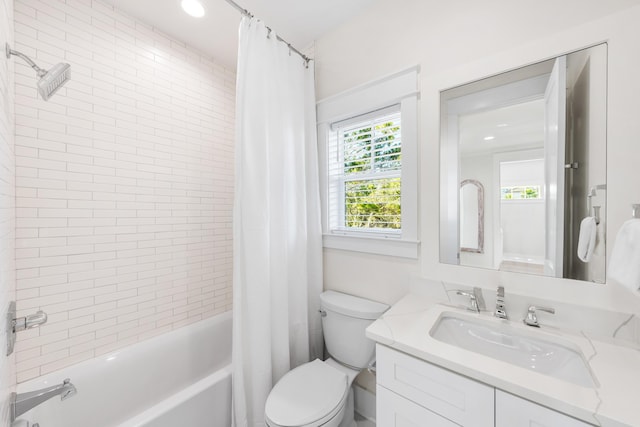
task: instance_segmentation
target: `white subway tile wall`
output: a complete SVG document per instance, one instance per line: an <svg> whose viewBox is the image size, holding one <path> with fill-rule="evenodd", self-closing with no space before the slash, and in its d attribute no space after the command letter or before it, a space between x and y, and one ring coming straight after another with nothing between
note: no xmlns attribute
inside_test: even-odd
<svg viewBox="0 0 640 427"><path fill-rule="evenodd" d="M232 297L232 249L233 149L235 101L235 71L101 2L88 0L15 0L15 47L46 68L61 61L70 63L72 79L48 103L37 98L35 73L23 63L16 63L16 255L18 307L20 316L42 309L50 316L46 326L21 333L17 347L17 381L21 382L231 309Z"/></svg>
<svg viewBox="0 0 640 427"><path fill-rule="evenodd" d="M6 337L6 313L10 300L15 299L15 186L14 125L14 106L13 59L6 59L3 54L0 63L0 344L0 425L5 426L9 425L9 397L15 386L15 353L8 358L4 357ZM0 47L4 50L5 43L13 44L13 0L0 0Z"/></svg>

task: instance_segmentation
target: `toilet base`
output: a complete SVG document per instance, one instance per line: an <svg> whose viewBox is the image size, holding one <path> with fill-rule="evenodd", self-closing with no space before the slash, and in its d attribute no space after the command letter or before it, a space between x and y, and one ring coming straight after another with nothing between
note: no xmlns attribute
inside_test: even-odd
<svg viewBox="0 0 640 427"><path fill-rule="evenodd" d="M345 404L345 408L344 415L339 427L357 427L355 420L354 395L353 385L349 390L349 395L348 393L347 401Z"/></svg>

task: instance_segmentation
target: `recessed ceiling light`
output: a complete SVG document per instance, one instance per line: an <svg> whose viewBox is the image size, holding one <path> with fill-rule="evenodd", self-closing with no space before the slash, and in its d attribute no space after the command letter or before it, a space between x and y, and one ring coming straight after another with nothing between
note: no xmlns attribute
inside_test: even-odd
<svg viewBox="0 0 640 427"><path fill-rule="evenodd" d="M205 16L205 10L202 4L197 0L182 0L181 5L184 11L191 16L199 18Z"/></svg>
<svg viewBox="0 0 640 427"><path fill-rule="evenodd" d="M485 141L489 141L495 139L495 136L487 136L483 138Z"/></svg>
<svg viewBox="0 0 640 427"><path fill-rule="evenodd" d="M498 124L497 127L506 127L509 125L506 123L500 123L502 124Z"/></svg>

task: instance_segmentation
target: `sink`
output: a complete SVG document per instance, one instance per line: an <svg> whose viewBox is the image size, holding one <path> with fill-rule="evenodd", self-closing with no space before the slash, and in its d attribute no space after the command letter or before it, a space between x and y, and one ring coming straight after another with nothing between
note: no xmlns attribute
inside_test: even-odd
<svg viewBox="0 0 640 427"><path fill-rule="evenodd" d="M442 342L536 372L547 375L584 387L595 388L597 384L583 355L579 349L541 338L537 338L506 323L473 318L466 316L445 312L440 317L429 333L432 337Z"/></svg>

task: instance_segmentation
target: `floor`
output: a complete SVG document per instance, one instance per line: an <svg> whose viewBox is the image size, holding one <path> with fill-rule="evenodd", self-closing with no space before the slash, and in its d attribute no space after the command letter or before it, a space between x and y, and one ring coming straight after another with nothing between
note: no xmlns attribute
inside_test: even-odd
<svg viewBox="0 0 640 427"><path fill-rule="evenodd" d="M357 413L355 418L357 427L375 427L375 423L367 419L366 419L358 414Z"/></svg>

